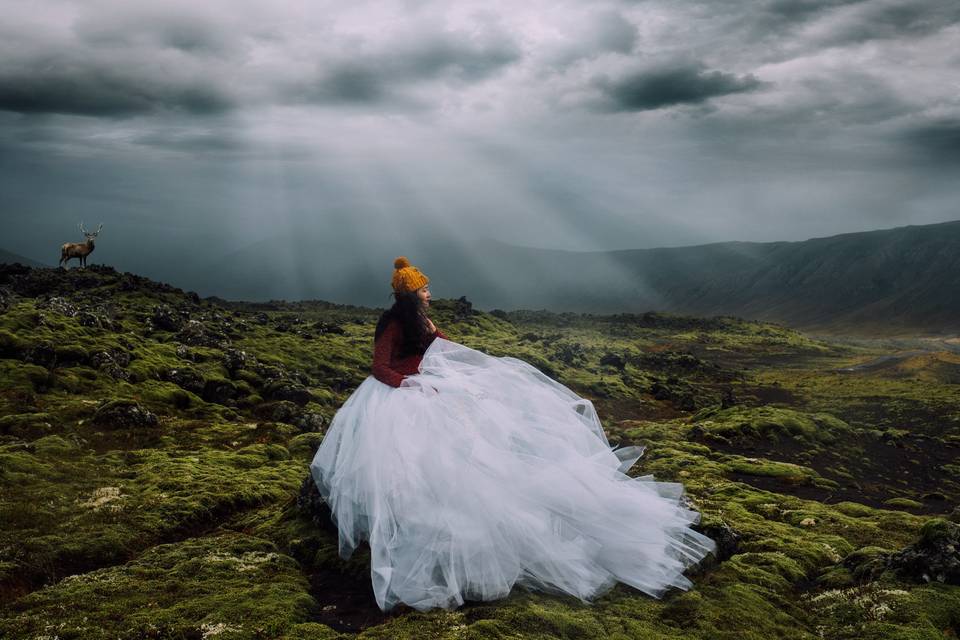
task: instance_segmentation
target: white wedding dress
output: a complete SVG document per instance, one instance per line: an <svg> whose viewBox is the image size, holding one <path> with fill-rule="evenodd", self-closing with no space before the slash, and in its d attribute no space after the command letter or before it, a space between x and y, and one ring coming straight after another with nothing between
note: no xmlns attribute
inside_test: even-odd
<svg viewBox="0 0 960 640"><path fill-rule="evenodd" d="M587 603L621 581L657 598L670 587L689 589L693 584L681 573L716 548L713 540L688 526L699 521L699 513L684 506L682 484L655 481L651 475L632 478L625 473L644 452L639 446L611 449L593 405L523 361L509 357L494 357L438 336L424 353L419 374L406 378L399 389L368 376L336 414L309 468L338 528L340 556L348 559L361 540L368 540L371 551L371 576L376 602L385 612L401 601L418 610L454 608L468 600L491 600L506 596L515 583L530 589L574 596Z"/></svg>

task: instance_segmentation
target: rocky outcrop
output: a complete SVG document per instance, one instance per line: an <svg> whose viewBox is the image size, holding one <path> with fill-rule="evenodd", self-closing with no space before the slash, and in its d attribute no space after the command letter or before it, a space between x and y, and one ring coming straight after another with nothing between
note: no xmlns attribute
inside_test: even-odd
<svg viewBox="0 0 960 640"><path fill-rule="evenodd" d="M157 416L143 407L136 401L127 399L117 399L103 402L97 408L92 420L95 425L112 429L123 428L133 428L154 427L158 425L159 421Z"/></svg>
<svg viewBox="0 0 960 640"><path fill-rule="evenodd" d="M916 543L891 556L888 560L888 566L901 576L919 582L937 582L955 585L960 585L960 526L943 518L936 518L925 523L921 530L920 538Z"/></svg>

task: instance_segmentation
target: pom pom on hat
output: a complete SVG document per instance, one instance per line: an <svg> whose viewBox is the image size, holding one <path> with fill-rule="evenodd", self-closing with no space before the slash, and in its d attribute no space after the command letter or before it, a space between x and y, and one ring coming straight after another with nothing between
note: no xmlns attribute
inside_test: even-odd
<svg viewBox="0 0 960 640"><path fill-rule="evenodd" d="M417 267L413 266L405 256L398 256L394 262L394 272L392 280L392 286L395 292L402 293L416 290L429 283L429 278L421 272Z"/></svg>

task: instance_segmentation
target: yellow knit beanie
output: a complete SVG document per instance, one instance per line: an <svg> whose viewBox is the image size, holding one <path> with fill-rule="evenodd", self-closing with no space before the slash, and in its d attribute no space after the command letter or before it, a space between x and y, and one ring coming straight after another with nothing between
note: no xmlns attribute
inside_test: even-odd
<svg viewBox="0 0 960 640"><path fill-rule="evenodd" d="M422 287L429 282L429 278L419 271L417 267L411 265L408 259L404 256L399 256L394 262L395 269L392 279L392 286L395 292L401 293L413 291Z"/></svg>

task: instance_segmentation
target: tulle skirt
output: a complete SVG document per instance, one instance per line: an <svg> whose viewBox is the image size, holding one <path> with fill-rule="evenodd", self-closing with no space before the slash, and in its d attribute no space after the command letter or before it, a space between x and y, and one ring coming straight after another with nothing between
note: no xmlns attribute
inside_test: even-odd
<svg viewBox="0 0 960 640"><path fill-rule="evenodd" d="M611 449L593 404L519 359L493 356L438 337L425 352L418 375L408 377L397 389L368 376L337 412L311 464L311 472L339 530L339 554L346 560L363 539L370 543L372 587L379 607L386 612L401 601L418 610L458 607L466 600L491 600L507 596L514 584L533 590L572 595L587 604L620 581L657 598L670 587L689 589L693 584L681 573L716 548L713 540L689 528L700 516L681 501L684 491L681 483L657 482L650 475L633 478L626 473L643 453L643 446Z"/></svg>

